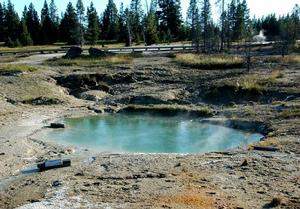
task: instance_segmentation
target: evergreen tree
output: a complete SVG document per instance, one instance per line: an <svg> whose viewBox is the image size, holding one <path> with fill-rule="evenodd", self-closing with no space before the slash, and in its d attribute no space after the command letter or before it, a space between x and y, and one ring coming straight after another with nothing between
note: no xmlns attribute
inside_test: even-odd
<svg viewBox="0 0 300 209"><path fill-rule="evenodd" d="M250 24L249 15L249 11L247 7L246 1L240 2L240 0L237 0L236 10L235 17L235 21L233 29L234 39L237 40L245 39L248 35L249 33Z"/></svg>
<svg viewBox="0 0 300 209"><path fill-rule="evenodd" d="M49 6L49 13L51 21L57 25L58 25L59 21L59 18L57 12L57 8L55 4L54 0L51 0L51 2Z"/></svg>
<svg viewBox="0 0 300 209"><path fill-rule="evenodd" d="M5 30L4 32L5 28L4 30L5 15L5 8L1 3L0 1L0 32L1 30L0 35L0 42L3 42L5 39Z"/></svg>
<svg viewBox="0 0 300 209"><path fill-rule="evenodd" d="M158 0L159 8L160 6L160 11L158 12L160 19L160 30L163 35L168 41L171 41L172 37L173 39L175 38L176 39L180 31L182 21L181 18L181 9L180 0Z"/></svg>
<svg viewBox="0 0 300 209"><path fill-rule="evenodd" d="M290 19L291 23L291 34L292 42L294 42L299 39L300 39L300 8L298 4L296 4L293 9Z"/></svg>
<svg viewBox="0 0 300 209"><path fill-rule="evenodd" d="M234 40L234 30L236 18L236 0L232 0L228 7L227 17L226 19L227 25L226 23L227 29L226 27L227 37L227 45L229 49L230 42Z"/></svg>
<svg viewBox="0 0 300 209"><path fill-rule="evenodd" d="M85 10L82 0L78 0L76 6L76 11L79 24L78 23L79 30L78 28L79 32L79 42L82 47L84 40L84 30L85 14Z"/></svg>
<svg viewBox="0 0 300 209"><path fill-rule="evenodd" d="M49 14L52 26L51 29L50 33L51 35L51 40L52 42L56 42L58 40L59 34L59 18L57 12L57 8L54 1L55 0L51 0L50 4L49 5Z"/></svg>
<svg viewBox="0 0 300 209"><path fill-rule="evenodd" d="M156 16L154 11L150 10L149 14L145 17L145 42L147 45L151 45L158 42L158 38L157 21Z"/></svg>
<svg viewBox="0 0 300 209"><path fill-rule="evenodd" d="M271 14L262 19L262 24L261 22L262 28L265 32L265 34L268 38L270 40L275 40L280 34L280 24L275 14Z"/></svg>
<svg viewBox="0 0 300 209"><path fill-rule="evenodd" d="M27 11L27 12L24 18L26 25L27 28L30 35L32 39L34 44L40 44L41 42L41 37L40 32L41 28L39 19L37 11L34 9L34 5L31 3L28 8Z"/></svg>
<svg viewBox="0 0 300 209"><path fill-rule="evenodd" d="M41 12L41 29L42 43L45 44L50 44L55 42L53 35L55 28L54 30L54 25L50 17L50 14L48 4L46 0L45 0L44 5Z"/></svg>
<svg viewBox="0 0 300 209"><path fill-rule="evenodd" d="M217 3L220 4L221 10L220 20L221 24L221 34L220 38L221 40L221 44L220 51L223 51L224 49L225 38L226 24L226 16L227 14L225 10L225 5L227 1L228 0L217 0Z"/></svg>
<svg viewBox="0 0 300 209"><path fill-rule="evenodd" d="M143 36L143 29L142 22L143 12L141 4L141 0L131 0L130 8L131 14L131 25L133 40L137 43L141 41Z"/></svg>
<svg viewBox="0 0 300 209"><path fill-rule="evenodd" d="M126 42L127 40L127 28L126 19L127 19L124 8L124 4L122 2L119 10L119 27L120 33L118 41L121 42Z"/></svg>
<svg viewBox="0 0 300 209"><path fill-rule="evenodd" d="M102 28L103 38L107 40L118 40L119 38L119 24L118 11L115 4L113 0L109 0L106 8L103 14L102 21Z"/></svg>
<svg viewBox="0 0 300 209"><path fill-rule="evenodd" d="M212 17L211 16L211 6L209 0L204 0L203 2L203 6L201 10L201 14L200 19L201 17L201 23L203 31L202 32L203 44L203 48L204 52L206 52L208 51L209 39L210 36L212 31L211 30Z"/></svg>
<svg viewBox="0 0 300 209"><path fill-rule="evenodd" d="M21 45L24 46L28 46L33 45L33 42L29 33L24 19L20 22L19 31L19 40Z"/></svg>
<svg viewBox="0 0 300 209"><path fill-rule="evenodd" d="M44 22L46 18L50 17L49 14L49 9L48 5L47 0L45 0L44 3L43 7L41 11L41 23L43 23Z"/></svg>
<svg viewBox="0 0 300 209"><path fill-rule="evenodd" d="M86 40L87 40L89 44L95 45L96 44L99 37L99 31L100 33L99 24L99 20L97 12L93 4L93 2L91 2L90 6L87 10L88 28L87 27Z"/></svg>
<svg viewBox="0 0 300 209"><path fill-rule="evenodd" d="M190 0L190 3L187 14L187 23L190 29L190 37L192 41L192 45L199 47L200 43L200 38L201 34L200 23L199 9L198 7L197 0Z"/></svg>
<svg viewBox="0 0 300 209"><path fill-rule="evenodd" d="M12 1L8 0L7 5L7 7L5 11L4 18L5 36L5 40L6 42L9 41L10 38L11 40L12 41L17 43L13 45L18 45L17 40L18 36L19 18L19 17L17 13L14 8L14 5L10 2Z"/></svg>
<svg viewBox="0 0 300 209"><path fill-rule="evenodd" d="M69 44L79 44L80 42L78 35L78 20L76 12L71 2L69 2L65 13L61 21L60 28L60 33L61 41L65 41Z"/></svg>

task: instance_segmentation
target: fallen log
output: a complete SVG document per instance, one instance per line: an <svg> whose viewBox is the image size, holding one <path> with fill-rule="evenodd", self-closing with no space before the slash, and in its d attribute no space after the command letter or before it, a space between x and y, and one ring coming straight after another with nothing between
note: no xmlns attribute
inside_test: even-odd
<svg viewBox="0 0 300 209"><path fill-rule="evenodd" d="M71 160L69 159L61 160L61 159L59 160L48 160L42 163L38 164L37 165L37 166L40 171L44 171L52 169L59 168L67 167L71 166Z"/></svg>

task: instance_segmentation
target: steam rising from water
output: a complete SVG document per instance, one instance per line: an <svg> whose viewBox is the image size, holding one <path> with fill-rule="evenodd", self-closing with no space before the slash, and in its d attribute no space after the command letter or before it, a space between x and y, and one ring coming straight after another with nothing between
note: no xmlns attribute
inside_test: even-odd
<svg viewBox="0 0 300 209"><path fill-rule="evenodd" d="M256 35L253 37L253 41L256 42L262 43L266 41L266 36L264 34L264 30L261 30L258 35Z"/></svg>
<svg viewBox="0 0 300 209"><path fill-rule="evenodd" d="M174 117L157 117L142 115L106 115L98 117L92 117L72 119L65 120L68 128L65 130L60 130L49 133L48 137L61 143L66 144L76 145L80 147L92 149L99 152L130 153L202 153L213 151L223 151L237 147L244 146L246 142L251 143L258 141L263 136L259 134L248 134L244 132L220 126L213 125L205 123L201 123L196 120L190 120L186 118Z"/></svg>

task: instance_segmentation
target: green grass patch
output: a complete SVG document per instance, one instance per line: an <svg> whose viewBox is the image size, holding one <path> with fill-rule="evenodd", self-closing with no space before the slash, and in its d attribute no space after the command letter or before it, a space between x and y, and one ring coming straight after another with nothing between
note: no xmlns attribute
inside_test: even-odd
<svg viewBox="0 0 300 209"><path fill-rule="evenodd" d="M46 61L46 64L57 66L82 66L101 65L107 65L124 64L128 64L132 63L133 59L134 58L130 55L121 55L117 54L119 55L110 55L99 57L92 57L87 55L83 55L78 58L73 59L61 58L56 58Z"/></svg>
<svg viewBox="0 0 300 209"><path fill-rule="evenodd" d="M188 53L190 54L177 54L175 58L175 62L181 65L190 67L194 68L211 69L226 69L239 68L243 67L244 63L244 61L241 57L237 56L223 55L208 55L192 54Z"/></svg>
<svg viewBox="0 0 300 209"><path fill-rule="evenodd" d="M0 72L1 74L6 73L16 73L29 72L33 72L37 70L37 69L31 66L22 64L18 64L16 65L6 65L0 66Z"/></svg>
<svg viewBox="0 0 300 209"><path fill-rule="evenodd" d="M186 115L190 116L201 117L209 117L213 116L214 112L210 107L206 106L197 107L195 106L175 105L128 105L128 106L124 108L119 112L122 113L137 113L141 114L145 113L157 115L168 116Z"/></svg>

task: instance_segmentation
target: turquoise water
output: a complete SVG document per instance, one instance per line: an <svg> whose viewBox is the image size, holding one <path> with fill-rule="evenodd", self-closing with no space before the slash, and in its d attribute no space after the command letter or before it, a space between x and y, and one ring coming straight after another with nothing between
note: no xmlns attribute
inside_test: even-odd
<svg viewBox="0 0 300 209"><path fill-rule="evenodd" d="M222 151L259 141L263 135L259 134L248 133L241 131L220 126L202 123L197 120L193 120L185 118L175 117L163 117L140 115L102 115L104 116L78 118L74 119L65 119L64 123L66 124L67 128L62 130L55 130L50 132L48 138L54 140L59 143L70 145L75 145L81 148L87 148L102 152L124 153L203 153L213 151Z"/></svg>

